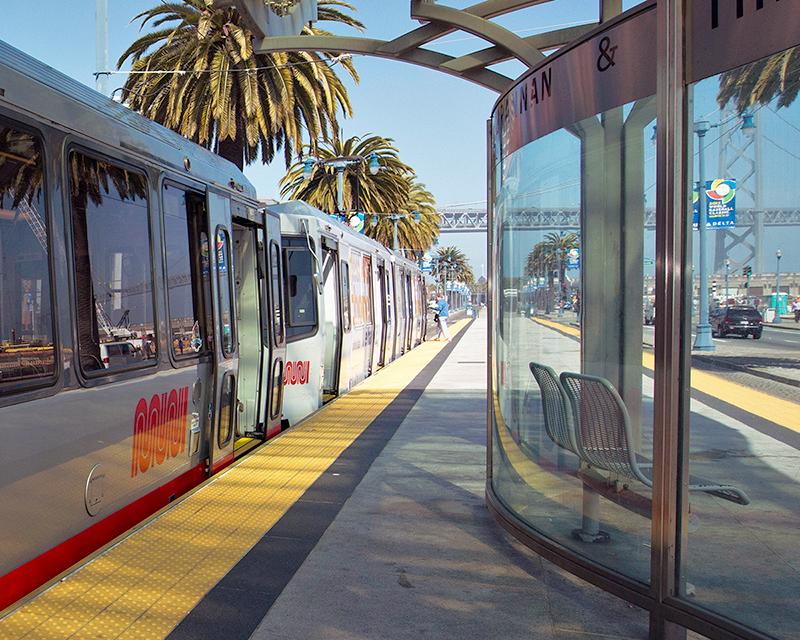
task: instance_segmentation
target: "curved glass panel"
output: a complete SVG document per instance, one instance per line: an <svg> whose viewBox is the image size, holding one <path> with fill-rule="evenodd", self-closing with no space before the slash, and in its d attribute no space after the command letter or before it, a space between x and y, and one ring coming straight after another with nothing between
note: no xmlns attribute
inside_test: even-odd
<svg viewBox="0 0 800 640"><path fill-rule="evenodd" d="M690 485L717 485L723 489L713 492L690 490L683 523L681 594L698 604L777 637L796 637L800 612L798 565L794 549L800 529L800 331L791 330L800 326L800 130L800 48L794 48L701 81L691 86L690 133L686 142L692 153L695 223L689 231L693 277L685 303L692 308L690 333L686 330L686 350L691 349L691 402L686 424Z"/></svg>
<svg viewBox="0 0 800 640"><path fill-rule="evenodd" d="M572 551L642 583L650 582L652 481L655 255L654 187L655 183L655 60L652 43L657 38L654 5L647 6L530 73L500 100L493 115L494 193L494 431L492 481L495 494L530 527Z"/></svg>
<svg viewBox="0 0 800 640"><path fill-rule="evenodd" d="M497 168L496 200L497 314L495 351L496 377L496 437L493 479L496 494L529 525L564 546L642 582L649 581L650 551L653 331L654 256L655 246L652 205L655 153L651 140L656 105L650 97L588 117L540 138L506 157Z"/></svg>

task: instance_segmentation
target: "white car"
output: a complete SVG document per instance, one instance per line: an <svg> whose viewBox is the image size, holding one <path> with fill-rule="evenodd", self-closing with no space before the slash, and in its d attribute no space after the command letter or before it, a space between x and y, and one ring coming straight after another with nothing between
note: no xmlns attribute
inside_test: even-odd
<svg viewBox="0 0 800 640"><path fill-rule="evenodd" d="M140 349L135 346L132 342L124 341L116 342L104 343L100 345L100 349L101 359L105 368L122 368L139 361L142 359L142 354Z"/></svg>

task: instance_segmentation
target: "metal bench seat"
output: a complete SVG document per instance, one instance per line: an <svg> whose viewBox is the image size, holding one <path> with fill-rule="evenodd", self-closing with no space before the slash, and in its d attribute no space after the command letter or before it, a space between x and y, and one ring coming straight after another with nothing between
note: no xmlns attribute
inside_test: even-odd
<svg viewBox="0 0 800 640"><path fill-rule="evenodd" d="M545 430L552 441L559 446L579 456L578 447L575 435L574 423L569 399L557 375L553 369L540 363L530 362L529 367L540 388L544 419Z"/></svg>
<svg viewBox="0 0 800 640"><path fill-rule="evenodd" d="M541 363L530 362L529 367L540 388L546 433L555 444L572 452L591 467L604 470L625 478L636 480L652 489L652 462L634 451L630 416L622 399L609 381L601 377L565 372L558 377L553 369ZM716 483L691 475L688 490L708 493L743 506L750 503L748 496L735 486Z"/></svg>
<svg viewBox="0 0 800 640"><path fill-rule="evenodd" d="M631 445L633 440L630 417L623 400L610 382L602 377L565 372L560 375L560 380L571 405L580 457L592 466L638 481L652 489L652 463L635 452ZM749 504L749 497L741 490L734 486L715 483L698 477L690 477L688 491L701 491L743 505Z"/></svg>

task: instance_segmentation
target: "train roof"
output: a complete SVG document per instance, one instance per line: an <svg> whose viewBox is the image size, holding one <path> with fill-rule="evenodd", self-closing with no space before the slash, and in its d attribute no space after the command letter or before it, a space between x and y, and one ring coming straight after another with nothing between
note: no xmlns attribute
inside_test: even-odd
<svg viewBox="0 0 800 640"><path fill-rule="evenodd" d="M256 189L235 165L175 132L147 118L0 40L0 105L10 104L17 110L21 109L100 142L141 154L185 172L185 158L191 162L190 174L208 181L229 187L234 183L236 189L252 198L256 198ZM50 91L31 91L30 87L15 81L9 71ZM88 113L75 112L70 102L103 116L100 120Z"/></svg>
<svg viewBox="0 0 800 640"><path fill-rule="evenodd" d="M392 253L385 246L373 239L356 231L351 227L325 212L318 209L303 201L295 200L267 206L268 210L282 215L295 216L301 216L316 219L322 224L330 225L357 242L365 244L376 250L381 250L388 253Z"/></svg>

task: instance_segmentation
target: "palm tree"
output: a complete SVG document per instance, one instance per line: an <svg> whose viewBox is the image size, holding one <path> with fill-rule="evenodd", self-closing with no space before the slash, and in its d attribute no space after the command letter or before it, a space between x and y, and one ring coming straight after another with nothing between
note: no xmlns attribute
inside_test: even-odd
<svg viewBox="0 0 800 640"><path fill-rule="evenodd" d="M545 277L552 273L555 267L555 256L546 246L544 242L538 242L528 255L526 260L525 275L532 277Z"/></svg>
<svg viewBox="0 0 800 640"><path fill-rule="evenodd" d="M398 245L406 252L423 252L428 249L439 234L440 217L436 211L433 195L418 181L412 168L401 160L392 139L379 136L368 136L363 138L353 137L343 140L337 137L328 143L320 143L316 154L319 161L313 168L309 179L304 175L304 163L298 162L291 166L281 181L281 196L301 200L331 214L337 213L349 218L357 212L365 212L365 234L393 249L394 222L388 214L400 214L404 216L397 222ZM338 211L338 195L337 170L328 162L336 158L349 157L367 158L373 154L378 157L380 171L375 175L371 175L365 162L351 164L343 169L343 188L342 199L344 211Z"/></svg>
<svg viewBox="0 0 800 640"><path fill-rule="evenodd" d="M441 219L435 208L433 195L421 183L409 180L406 204L398 209L398 213L405 214L397 223L397 236L398 246L406 256L421 257L432 245L440 232L439 226ZM388 216L373 212L366 214L364 233L392 250L394 238L394 221Z"/></svg>
<svg viewBox="0 0 800 640"><path fill-rule="evenodd" d="M789 106L797 97L800 90L800 47L795 47L742 67L723 73L720 80L720 87L717 100L722 109L732 100L740 114L750 106L757 103L765 105L778 97L777 108Z"/></svg>
<svg viewBox="0 0 800 640"><path fill-rule="evenodd" d="M548 283L548 292L553 290L555 273L558 274L561 291L561 300L564 301L566 294L566 286L565 275L567 267L567 257L570 250L578 248L580 243L578 235L573 232L548 233L542 241L536 244L527 257L525 272L527 276L542 277L547 277ZM551 306L548 299L548 308Z"/></svg>
<svg viewBox="0 0 800 640"><path fill-rule="evenodd" d="M408 202L409 178L414 175L413 169L401 161L392 139L379 136L353 137L343 140L336 136L331 142L320 142L315 154L320 163L314 165L310 178L305 178L303 161L297 162L290 167L280 183L282 196L303 201L327 212L344 214L358 209L363 211L392 212L400 211ZM338 211L337 200L337 170L328 162L336 158L349 157L368 158L372 154L376 155L381 169L375 176L371 175L365 162L352 164L343 169L343 195L344 211Z"/></svg>
<svg viewBox="0 0 800 640"><path fill-rule="evenodd" d="M351 115L351 107L345 86L333 70L334 56L328 53L298 52L254 53L251 36L234 8L214 9L212 0L181 0L176 2L164 2L137 15L142 28L149 25L155 29L136 40L118 59L118 67L131 60L131 73L122 89L122 99L132 108L218 153L241 168L258 160L268 164L282 148L287 167L302 144L303 131L307 132L312 144L319 138L324 139L338 129L337 116L340 109L346 115ZM337 8L354 8L341 0L319 0L319 18L363 29L363 24ZM338 62L355 81L359 79L350 59ZM310 26L303 29L305 34L326 34L323 30Z"/></svg>
<svg viewBox="0 0 800 640"><path fill-rule="evenodd" d="M465 254L461 250L454 246L446 246L438 249L436 256L438 274L446 280L455 280L470 284L474 283L474 275Z"/></svg>

